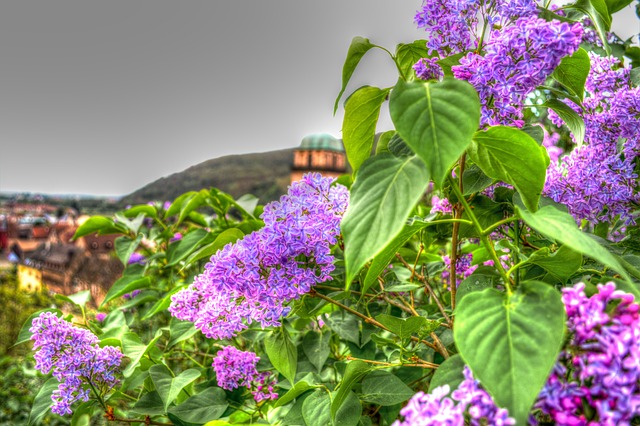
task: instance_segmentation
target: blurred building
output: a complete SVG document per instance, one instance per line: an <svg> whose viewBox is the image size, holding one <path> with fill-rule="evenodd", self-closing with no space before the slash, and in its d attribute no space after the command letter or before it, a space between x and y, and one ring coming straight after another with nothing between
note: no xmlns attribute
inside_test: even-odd
<svg viewBox="0 0 640 426"><path fill-rule="evenodd" d="M308 135L303 139L299 147L294 150L294 155L291 170L291 182L299 180L303 174L311 172L319 172L324 176L337 177L347 172L347 167L346 156L342 141L326 133Z"/></svg>

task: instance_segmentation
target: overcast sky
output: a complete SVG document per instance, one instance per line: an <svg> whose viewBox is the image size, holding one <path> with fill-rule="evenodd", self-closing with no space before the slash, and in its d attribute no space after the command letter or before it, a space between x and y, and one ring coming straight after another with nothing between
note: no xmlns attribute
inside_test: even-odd
<svg viewBox="0 0 640 426"><path fill-rule="evenodd" d="M322 132L341 137L342 111L333 116L333 103L340 87L342 65L352 37L367 36L372 42L393 50L396 44L425 37L413 24L413 17L422 1L418 0L21 0L1 2L0 20L0 191L125 195L157 179L209 159L231 154L269 151L297 146L305 135ZM357 70L350 91L364 84L386 87L394 84L397 74L391 61L381 50L371 51ZM630 34L639 30L631 8L615 16L626 15L627 23L621 27ZM384 118L380 130L390 127L388 119Z"/></svg>

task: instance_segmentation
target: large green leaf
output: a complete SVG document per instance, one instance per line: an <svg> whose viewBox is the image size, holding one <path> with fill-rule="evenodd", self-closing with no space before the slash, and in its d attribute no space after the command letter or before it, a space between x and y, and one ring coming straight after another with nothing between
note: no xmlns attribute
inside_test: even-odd
<svg viewBox="0 0 640 426"><path fill-rule="evenodd" d="M342 222L342 228L345 244L346 283L347 287L365 263L379 253L401 231L408 216L428 186L429 175L422 161L416 157L396 158L386 153L369 159L362 166L351 189L351 200Z"/></svg>
<svg viewBox="0 0 640 426"><path fill-rule="evenodd" d="M358 170L364 161L371 156L376 131L376 127L380 112L381 105L386 99L390 89L380 89L376 87L364 86L355 91L346 101L342 132L343 136L343 141L346 152L347 158L354 173Z"/></svg>
<svg viewBox="0 0 640 426"><path fill-rule="evenodd" d="M155 336L149 343L145 345L137 334L130 332L123 335L121 340L122 342L122 348L123 354L131 360L131 361L123 371L123 376L128 378L139 364L141 359L147 352L157 341L162 335L162 330L157 330Z"/></svg>
<svg viewBox="0 0 640 426"><path fill-rule="evenodd" d="M41 314L45 312L54 312L58 317L62 317L63 313L59 309L48 308L32 313L23 324L20 330L14 346L30 341L32 334L30 330L33 320Z"/></svg>
<svg viewBox="0 0 640 426"><path fill-rule="evenodd" d="M143 236L144 235L140 234L134 239L133 239L128 236L123 236L115 239L115 248L116 254L120 260L124 265L127 265L130 257L137 248L142 240Z"/></svg>
<svg viewBox="0 0 640 426"><path fill-rule="evenodd" d="M561 211L550 205L540 208L536 213L531 213L516 206L516 210L518 214L528 225L548 238L563 244L575 251L591 258L611 268L622 275L625 279L631 282L631 278L615 256L579 229L573 217L568 213Z"/></svg>
<svg viewBox="0 0 640 426"><path fill-rule="evenodd" d="M429 56L429 50L426 45L428 40L415 40L414 42L407 44L401 44L397 45L395 58L398 67L401 71L406 80L410 80L410 77L415 78L415 72L413 69L413 65L421 59Z"/></svg>
<svg viewBox="0 0 640 426"><path fill-rule="evenodd" d="M95 233L99 235L114 234L126 234L127 230L125 226L120 223L115 222L112 218L101 216L92 216L79 226L72 239L77 239L83 236Z"/></svg>
<svg viewBox="0 0 640 426"><path fill-rule="evenodd" d="M278 372L280 372L293 386L295 377L297 366L297 349L285 328L282 327L275 330L269 337L265 339L265 349L269 359Z"/></svg>
<svg viewBox="0 0 640 426"><path fill-rule="evenodd" d="M299 381L290 389L283 395L279 396L279 397L275 402L274 407L277 407L285 405L297 398L299 396L311 389L319 387L319 385L311 385L305 381Z"/></svg>
<svg viewBox="0 0 640 426"><path fill-rule="evenodd" d="M171 248L167 252L168 266L172 266L183 260L201 246L203 243L211 241L212 237L208 231L204 229L199 228L191 231L184 236L179 241L172 244Z"/></svg>
<svg viewBox="0 0 640 426"><path fill-rule="evenodd" d="M168 412L183 421L201 424L220 418L228 406L225 393L221 388L213 387L209 387L200 393L192 396L185 401L175 407L170 408Z"/></svg>
<svg viewBox="0 0 640 426"><path fill-rule="evenodd" d="M336 414L348 397L354 385L360 381L367 373L371 371L371 367L363 361L356 360L348 363L345 372L331 403L331 418L336 419Z"/></svg>
<svg viewBox="0 0 640 426"><path fill-rule="evenodd" d="M584 88L587 77L590 70L590 59L588 53L580 47L573 55L563 58L561 62L552 75L552 77L580 99L582 101L584 94Z"/></svg>
<svg viewBox="0 0 640 426"><path fill-rule="evenodd" d="M52 377L48 379L38 391L36 395L29 415L28 426L38 424L47 412L53 403L51 398L53 391L58 388L59 382L57 379Z"/></svg>
<svg viewBox="0 0 640 426"><path fill-rule="evenodd" d="M469 83L451 78L446 78L441 82L410 82L398 81L390 96L390 114L398 132L402 138L425 163L430 174L436 184L441 185L446 173L464 152L479 126L480 114L480 103L477 92Z"/></svg>
<svg viewBox="0 0 640 426"><path fill-rule="evenodd" d="M572 4L568 5L567 8L577 10L588 16L591 20L597 32L606 52L610 53L611 49L608 43L608 32L611 26L612 18L610 14L605 0L579 0Z"/></svg>
<svg viewBox="0 0 640 426"><path fill-rule="evenodd" d="M326 390L318 389L305 399L302 405L302 416L306 425L307 426L327 426L332 424L330 412L331 400L329 393Z"/></svg>
<svg viewBox="0 0 640 426"><path fill-rule="evenodd" d="M120 278L113 284L102 302L101 306L105 305L110 301L134 290L145 288L151 286L151 277L140 275L125 275Z"/></svg>
<svg viewBox="0 0 640 426"><path fill-rule="evenodd" d="M429 384L429 394L436 388L445 385L449 385L449 391L451 392L457 388L464 379L463 371L465 366L464 360L462 358L459 354L455 354L444 361L436 370Z"/></svg>
<svg viewBox="0 0 640 426"><path fill-rule="evenodd" d="M456 309L456 323L454 329L454 339L463 359L483 386L493 397L497 405L507 409L519 424L525 424L530 410L553 367L562 345L566 316L560 293L551 286L538 282L523 282L513 294L508 294L492 289L471 293L462 299Z"/></svg>
<svg viewBox="0 0 640 426"><path fill-rule="evenodd" d="M184 388L195 380L200 377L201 373L196 369L189 369L176 376L163 364L155 364L149 370L150 376L163 403L165 411L166 411L171 403L175 400L178 395Z"/></svg>
<svg viewBox="0 0 640 426"><path fill-rule="evenodd" d="M399 336L403 340L409 339L414 334L423 335L432 332L440 324L434 320L419 316L414 316L406 318L400 318L386 314L381 314L376 316L376 320L385 326L393 333Z"/></svg>
<svg viewBox="0 0 640 426"><path fill-rule="evenodd" d="M362 405L359 399L353 391L350 391L335 416L334 422L334 426L359 426L362 413Z"/></svg>
<svg viewBox="0 0 640 426"><path fill-rule="evenodd" d="M192 252L186 260L184 265L188 266L198 260L205 258L209 258L219 250L229 243L233 243L238 240L244 238L244 233L240 230L236 228L231 228L225 230L218 235L213 242L205 245Z"/></svg>
<svg viewBox="0 0 640 426"><path fill-rule="evenodd" d="M335 101L334 108L334 115L338 108L339 102L348 84L350 79L363 56L372 48L377 47L366 38L357 36L353 38L347 53L347 56L344 63L342 73L342 84L341 89Z"/></svg>
<svg viewBox="0 0 640 426"><path fill-rule="evenodd" d="M556 99L548 99L542 106L550 108L561 118L572 133L574 137L576 144L580 145L583 143L585 134L585 124L583 119L579 114L566 104Z"/></svg>
<svg viewBox="0 0 640 426"><path fill-rule="evenodd" d="M578 252L569 248L569 246L563 245L554 253L547 256L531 256L528 261L545 269L549 273L563 282L564 282L579 269L582 264L582 255Z"/></svg>
<svg viewBox="0 0 640 426"><path fill-rule="evenodd" d="M331 334L330 330L318 331L310 330L305 335L302 342L302 348L304 353L312 364L320 373L330 353L330 346Z"/></svg>
<svg viewBox="0 0 640 426"><path fill-rule="evenodd" d="M153 391L144 393L131 409L132 412L140 414L153 416L154 415L160 415L165 413L164 404L157 391Z"/></svg>
<svg viewBox="0 0 640 426"><path fill-rule="evenodd" d="M388 406L403 402L407 400L414 395L415 391L410 388L401 380L393 374L385 371L375 371L368 374L364 379L362 383L362 395L359 397L364 401L383 406Z"/></svg>
<svg viewBox="0 0 640 426"><path fill-rule="evenodd" d="M537 210L538 204L544 185L549 158L544 148L538 145L534 139L526 133L518 129L504 126L491 127L486 131L477 132L473 137L473 141L467 151L472 159L482 170L487 176L513 185L520 194L526 207L532 211Z"/></svg>
<svg viewBox="0 0 640 426"><path fill-rule="evenodd" d="M366 293L371 286L375 283L379 275L387 268L397 252L412 236L422 229L430 225L428 222L415 222L410 225L406 225L397 236L394 237L373 259L367 271L362 287L362 294Z"/></svg>

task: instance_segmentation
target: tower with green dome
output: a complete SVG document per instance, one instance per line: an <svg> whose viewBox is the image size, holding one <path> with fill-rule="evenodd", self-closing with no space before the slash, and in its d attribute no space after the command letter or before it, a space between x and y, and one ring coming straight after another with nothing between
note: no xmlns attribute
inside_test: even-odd
<svg viewBox="0 0 640 426"><path fill-rule="evenodd" d="M299 180L304 173L315 172L321 173L324 176L337 177L346 172L346 159L345 152L342 141L325 132L318 134L314 134L304 137L299 147L295 149L291 171L291 182Z"/></svg>

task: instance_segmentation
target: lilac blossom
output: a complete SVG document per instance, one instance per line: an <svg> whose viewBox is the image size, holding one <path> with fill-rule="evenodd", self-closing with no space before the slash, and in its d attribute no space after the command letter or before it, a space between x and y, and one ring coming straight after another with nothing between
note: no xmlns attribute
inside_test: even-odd
<svg viewBox="0 0 640 426"><path fill-rule="evenodd" d="M135 253L132 253L128 261L128 265L135 264L144 264L146 260L145 256L137 252L133 252Z"/></svg>
<svg viewBox="0 0 640 426"><path fill-rule="evenodd" d="M444 73L442 67L438 63L438 58L422 58L412 67L416 73L417 77L423 80L439 80L444 77Z"/></svg>
<svg viewBox="0 0 640 426"><path fill-rule="evenodd" d="M475 380L470 369L466 365L463 372L465 378L458 388L451 393L451 397L447 396L450 390L449 384L435 388L432 393L428 394L421 392L416 393L400 411L403 420L396 420L392 426L425 426L434 425L463 426L467 424L472 426L489 425L499 426L514 425L516 420L509 417L506 409L498 408L489 394L479 386L479 382ZM464 423L467 418L469 423Z"/></svg>
<svg viewBox="0 0 640 426"><path fill-rule="evenodd" d="M217 382L220 387L227 390L232 390L242 386L248 387L257 402L267 400L276 399L277 395L274 391L275 382L269 372L265 372L259 373L255 367L260 359L255 353L242 351L232 346L226 346L217 353L212 365L216 373Z"/></svg>
<svg viewBox="0 0 640 426"><path fill-rule="evenodd" d="M633 224L632 211L639 199L636 189L635 161L640 152L640 89L630 87L629 70L617 58L600 56L590 53L591 69L585 85L587 91L582 108L568 101L570 106L583 117L585 124L585 145L574 150L558 163L552 162L548 170L544 193L556 201L565 204L577 221L586 219L595 223L613 221L618 217L628 224ZM549 117L554 124L563 125L562 121L553 111L549 111Z"/></svg>
<svg viewBox="0 0 640 426"><path fill-rule="evenodd" d="M475 38L474 34L478 23L478 13L480 9L480 2L476 0L431 0L423 2L422 9L416 13L414 21L418 28L424 28L427 34L427 47L432 51L436 51L442 57L461 52L475 47Z"/></svg>
<svg viewBox="0 0 640 426"><path fill-rule="evenodd" d="M203 273L196 277L192 285L174 295L169 310L174 317L191 322L209 338L222 339L230 338L256 321L263 327L280 326L280 318L287 315L290 309L286 304L308 292L314 285L331 279L331 273L334 268L331 247L337 243L340 230L340 221L347 207L348 191L343 185L332 186L334 179L326 178L317 173L304 175L302 180L291 185L288 193L279 200L266 205L262 217L265 223L264 228L246 236L235 243L229 244L212 256Z"/></svg>
<svg viewBox="0 0 640 426"><path fill-rule="evenodd" d="M108 314L101 312L97 312L95 316L96 321L101 322L103 322L105 319L107 315Z"/></svg>
<svg viewBox="0 0 640 426"><path fill-rule="evenodd" d="M618 290L613 282L598 285L598 292L590 297L585 296L585 283L578 283L574 287L563 289L563 300L567 313L570 338L539 397L536 407L551 418L557 425L630 425L632 419L640 414L640 318L638 314L640 307L631 294Z"/></svg>
<svg viewBox="0 0 640 426"><path fill-rule="evenodd" d="M36 364L35 368L45 374L52 372L54 378L59 381L58 389L53 392L52 397L53 403L52 412L61 415L72 414L71 405L79 400L88 401L91 387L103 396L120 382L116 377L123 356L119 348L110 346L100 347L98 338L88 330L79 328L50 312L44 312L33 320L30 330L34 344Z"/></svg>
<svg viewBox="0 0 640 426"><path fill-rule="evenodd" d="M512 24L500 29L493 30L490 39L484 47L484 56L473 52L460 59L460 65L451 68L456 78L469 81L478 91L482 106L481 125L510 125L523 126L522 106L528 94L541 85L559 64L563 57L573 54L578 48L582 37L582 29L579 23L571 25L565 22L553 21L549 22L533 16L518 19Z"/></svg>
<svg viewBox="0 0 640 426"><path fill-rule="evenodd" d="M451 215L453 212L453 208L449 200L445 197L441 198L435 194L431 199L431 203L432 207L431 209L431 213L441 213L445 215Z"/></svg>

